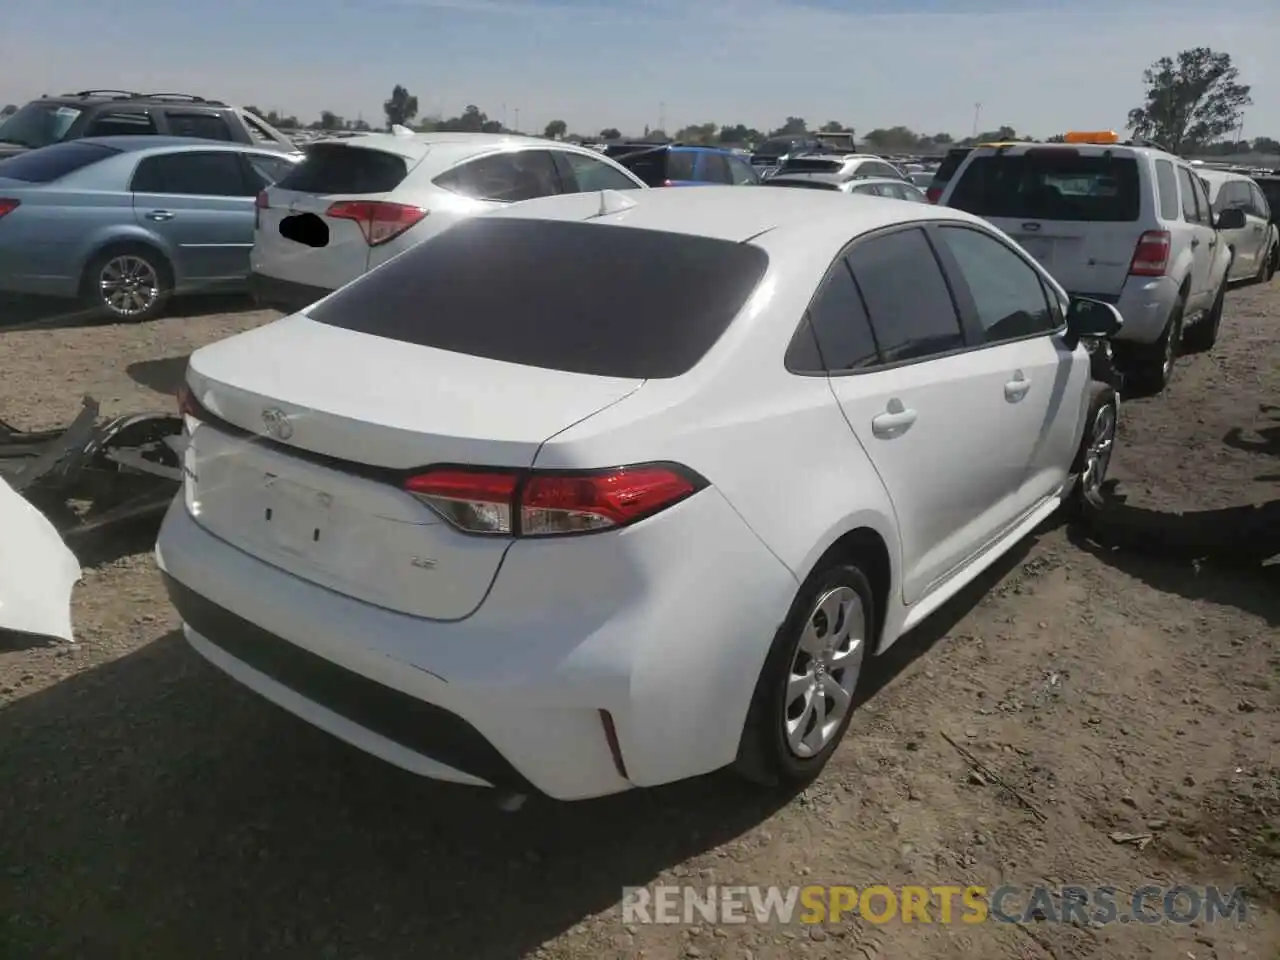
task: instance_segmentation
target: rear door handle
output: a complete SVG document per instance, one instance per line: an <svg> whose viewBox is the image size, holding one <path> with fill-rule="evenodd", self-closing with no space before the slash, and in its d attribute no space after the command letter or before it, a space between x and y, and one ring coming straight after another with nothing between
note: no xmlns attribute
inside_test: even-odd
<svg viewBox="0 0 1280 960"><path fill-rule="evenodd" d="M1031 381L1024 376L1020 370L1011 380L1005 383L1004 388L1004 394L1007 400L1011 402L1017 402L1024 398L1031 386Z"/></svg>
<svg viewBox="0 0 1280 960"><path fill-rule="evenodd" d="M901 402L895 399L890 402L885 412L872 418L872 429L875 436L885 439L891 439L903 434L916 422L918 415L914 409L905 408Z"/></svg>
<svg viewBox="0 0 1280 960"><path fill-rule="evenodd" d="M158 222L168 221L176 217L174 212L166 210L154 210L149 212L145 215L147 219Z"/></svg>

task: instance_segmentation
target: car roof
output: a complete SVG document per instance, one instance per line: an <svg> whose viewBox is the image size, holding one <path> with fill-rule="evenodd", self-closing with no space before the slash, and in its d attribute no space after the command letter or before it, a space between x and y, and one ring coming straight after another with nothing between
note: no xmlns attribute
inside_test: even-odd
<svg viewBox="0 0 1280 960"><path fill-rule="evenodd" d="M381 132L369 132L346 137L327 137L306 144L304 150L320 146L338 145L357 148L374 149L413 159L420 159L436 148L445 148L457 153L482 153L491 149L496 150L506 146L520 146L541 145L545 147L587 153L602 156L599 152L572 144L524 135L462 132L438 132L403 135Z"/></svg>
<svg viewBox="0 0 1280 960"><path fill-rule="evenodd" d="M176 136L146 135L118 135L88 138L81 138L69 142L97 143L124 152L133 152L141 150L156 149L190 148L203 150L214 149L223 149L237 151L252 149L255 145L228 141ZM260 147L263 153L275 153L267 147Z"/></svg>
<svg viewBox="0 0 1280 960"><path fill-rule="evenodd" d="M899 223L943 219L985 224L980 218L958 210L887 198L852 196L825 191L750 189L714 184L694 191L657 189L565 195L534 199L492 212L490 216L510 216L537 219L593 219L596 223L701 236L733 242L754 241L766 234L776 234L777 243L802 243L835 250L858 234ZM596 213L603 206L616 212Z"/></svg>
<svg viewBox="0 0 1280 960"><path fill-rule="evenodd" d="M1204 167L1197 167L1195 171L1202 179L1215 183L1223 183L1234 180L1245 181L1254 179L1247 174L1235 171Z"/></svg>

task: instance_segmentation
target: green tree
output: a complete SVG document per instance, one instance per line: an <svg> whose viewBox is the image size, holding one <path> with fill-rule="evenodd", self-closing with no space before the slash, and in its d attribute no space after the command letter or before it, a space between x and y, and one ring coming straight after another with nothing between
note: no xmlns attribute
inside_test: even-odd
<svg viewBox="0 0 1280 960"><path fill-rule="evenodd" d="M877 128L866 134L865 140L878 149L888 151L901 151L912 150L919 146L922 137L904 126L896 126L891 128Z"/></svg>
<svg viewBox="0 0 1280 960"><path fill-rule="evenodd" d="M1254 152L1271 155L1280 155L1280 141L1269 137L1259 137L1254 139L1252 146Z"/></svg>
<svg viewBox="0 0 1280 960"><path fill-rule="evenodd" d="M645 138L649 140L658 141L666 141L670 139L664 130L660 128L649 129L646 125L645 132Z"/></svg>
<svg viewBox="0 0 1280 960"><path fill-rule="evenodd" d="M720 129L718 138L720 143L727 144L742 144L755 143L764 139L764 135L758 130L743 124L724 125Z"/></svg>
<svg viewBox="0 0 1280 960"><path fill-rule="evenodd" d="M778 137L804 135L807 131L807 126L805 120L799 117L789 116L781 127L773 131L768 135L771 137Z"/></svg>
<svg viewBox="0 0 1280 960"><path fill-rule="evenodd" d="M567 125L565 121L558 119L554 119L545 126L544 135L547 139L559 139L565 136L567 132Z"/></svg>
<svg viewBox="0 0 1280 960"><path fill-rule="evenodd" d="M716 142L720 126L712 121L704 124L690 125L676 132L674 139L678 141L695 144L712 144Z"/></svg>
<svg viewBox="0 0 1280 960"><path fill-rule="evenodd" d="M620 139L622 135L620 131L616 128L609 127L601 130L599 135L602 140L615 140Z"/></svg>
<svg viewBox="0 0 1280 960"><path fill-rule="evenodd" d="M322 110L320 114L319 125L319 129L328 131L344 129L345 125L343 119L330 110Z"/></svg>
<svg viewBox="0 0 1280 960"><path fill-rule="evenodd" d="M1229 54L1202 46L1179 52L1176 58L1162 57L1144 71L1143 80L1146 87L1145 104L1130 111L1127 125L1135 136L1152 140L1175 153L1193 150L1217 140L1238 127L1243 110L1252 103L1249 86L1238 83L1239 73Z"/></svg>
<svg viewBox="0 0 1280 960"><path fill-rule="evenodd" d="M407 126L416 116L418 112L418 98L410 93L404 86L398 84L394 87L390 98L384 102L383 108L386 116L388 129L395 125Z"/></svg>
<svg viewBox="0 0 1280 960"><path fill-rule="evenodd" d="M841 122L832 120L827 122L820 128L820 132L827 133L836 133L849 131L851 128Z"/></svg>
<svg viewBox="0 0 1280 960"><path fill-rule="evenodd" d="M1065 134L1055 134L1055 135L1048 137L1045 142L1050 143L1065 143Z"/></svg>

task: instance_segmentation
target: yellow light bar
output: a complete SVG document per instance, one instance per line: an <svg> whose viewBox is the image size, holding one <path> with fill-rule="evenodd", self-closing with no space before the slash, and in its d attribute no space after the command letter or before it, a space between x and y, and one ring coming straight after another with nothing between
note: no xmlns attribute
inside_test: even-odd
<svg viewBox="0 0 1280 960"><path fill-rule="evenodd" d="M1113 144L1118 143L1120 138L1115 131L1074 131L1064 134L1064 142L1078 144Z"/></svg>

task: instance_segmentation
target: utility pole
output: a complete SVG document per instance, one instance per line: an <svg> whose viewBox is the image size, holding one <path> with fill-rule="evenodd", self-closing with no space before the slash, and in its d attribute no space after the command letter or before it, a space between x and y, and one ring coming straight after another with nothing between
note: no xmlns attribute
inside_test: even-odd
<svg viewBox="0 0 1280 960"><path fill-rule="evenodd" d="M516 107L514 110L515 128L515 132L521 132L520 127L520 108Z"/></svg>
<svg viewBox="0 0 1280 960"><path fill-rule="evenodd" d="M502 118L501 122L504 129L508 129L507 124L507 106L504 102L502 105Z"/></svg>
<svg viewBox="0 0 1280 960"><path fill-rule="evenodd" d="M658 129L666 133L665 124L665 101L659 103L659 120Z"/></svg>
<svg viewBox="0 0 1280 960"><path fill-rule="evenodd" d="M972 136L975 138L978 132L979 123L982 106L981 101L974 104L974 118L973 123Z"/></svg>

